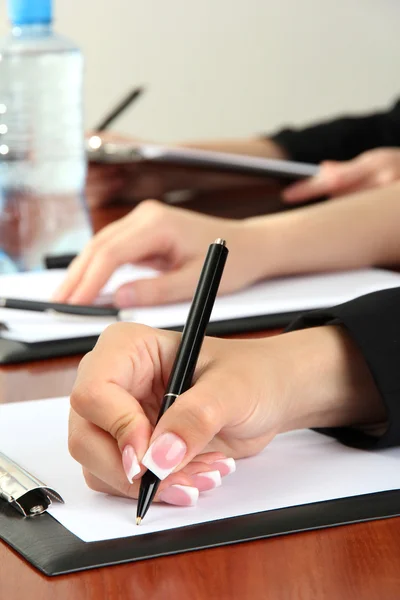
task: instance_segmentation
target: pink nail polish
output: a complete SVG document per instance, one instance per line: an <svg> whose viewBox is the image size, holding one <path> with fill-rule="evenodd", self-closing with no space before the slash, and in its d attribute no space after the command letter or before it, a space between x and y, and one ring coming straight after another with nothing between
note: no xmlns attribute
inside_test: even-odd
<svg viewBox="0 0 400 600"><path fill-rule="evenodd" d="M124 470L126 475L129 482L132 483L134 477L139 473L141 469L134 449L131 445L127 445L124 449L122 455L122 461Z"/></svg>
<svg viewBox="0 0 400 600"><path fill-rule="evenodd" d="M216 469L218 469L219 472L222 477L229 475L235 472L236 470L236 464L234 459L232 458L228 458L224 459L221 459L217 461L216 461L209 466L211 466Z"/></svg>
<svg viewBox="0 0 400 600"><path fill-rule="evenodd" d="M193 483L197 489L201 492L211 490L221 485L221 475L218 469L214 471L204 472L193 475L192 478Z"/></svg>
<svg viewBox="0 0 400 600"><path fill-rule="evenodd" d="M186 453L187 448L185 443L178 435L171 433L164 433L151 444L142 460L142 464L155 474L159 479L163 480L181 463Z"/></svg>
<svg viewBox="0 0 400 600"><path fill-rule="evenodd" d="M195 487L174 484L164 489L160 494L160 500L166 503L175 505L180 506L192 506L196 505L199 495L199 490Z"/></svg>

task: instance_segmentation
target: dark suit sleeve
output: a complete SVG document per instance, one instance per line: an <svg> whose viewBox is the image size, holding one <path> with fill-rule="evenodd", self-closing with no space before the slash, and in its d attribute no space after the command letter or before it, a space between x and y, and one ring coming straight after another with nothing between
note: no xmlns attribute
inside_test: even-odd
<svg viewBox="0 0 400 600"><path fill-rule="evenodd" d="M346 444L366 448L379 448L400 445L400 287L369 294L331 309L314 311L307 313L294 322L287 330L291 331L304 328L330 324L340 324L344 326L363 355L387 409L388 423L385 433L379 437L366 434L359 430L351 428L337 428L322 431L336 437Z"/></svg>
<svg viewBox="0 0 400 600"><path fill-rule="evenodd" d="M302 162L319 163L324 160L349 160L363 152L377 147L393 147L400 146L400 100L389 111L362 116L346 116L300 129L286 128L269 137L281 147L285 149L290 159Z"/></svg>

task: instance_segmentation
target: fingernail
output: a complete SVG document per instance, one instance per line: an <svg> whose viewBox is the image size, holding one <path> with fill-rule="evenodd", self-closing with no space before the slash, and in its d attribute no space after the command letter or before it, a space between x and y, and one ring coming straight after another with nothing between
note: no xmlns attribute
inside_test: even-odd
<svg viewBox="0 0 400 600"><path fill-rule="evenodd" d="M211 466L217 469L222 477L229 475L235 472L236 470L236 464L234 459L232 458L227 458L225 459L221 459L217 461L216 461L209 466Z"/></svg>
<svg viewBox="0 0 400 600"><path fill-rule="evenodd" d="M133 482L133 478L139 473L141 469L134 449L131 445L127 445L124 449L122 455L122 461L124 470L128 480L131 484Z"/></svg>
<svg viewBox="0 0 400 600"><path fill-rule="evenodd" d="M134 304L135 297L133 286L125 286L116 291L115 296L115 302L117 306L121 308L125 308L132 307Z"/></svg>
<svg viewBox="0 0 400 600"><path fill-rule="evenodd" d="M192 480L197 489L201 492L211 490L221 485L221 475L218 469L213 471L205 472L196 474L192 476Z"/></svg>
<svg viewBox="0 0 400 600"><path fill-rule="evenodd" d="M166 503L175 505L180 506L195 506L198 500L199 494L199 490L195 487L174 484L164 489L160 494L159 499Z"/></svg>
<svg viewBox="0 0 400 600"><path fill-rule="evenodd" d="M171 433L164 433L151 444L143 458L142 464L155 474L161 480L166 478L182 461L186 453L187 448L185 442L175 434Z"/></svg>

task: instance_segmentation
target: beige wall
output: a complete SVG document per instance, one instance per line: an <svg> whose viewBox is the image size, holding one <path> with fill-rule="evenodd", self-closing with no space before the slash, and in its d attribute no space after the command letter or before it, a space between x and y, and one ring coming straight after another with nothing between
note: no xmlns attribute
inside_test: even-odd
<svg viewBox="0 0 400 600"><path fill-rule="evenodd" d="M400 1L394 0L201 0L56 0L56 17L57 29L73 38L83 49L87 58L86 103L87 126L91 125L133 84L147 83L149 90L145 98L118 123L118 128L147 139L162 140L216 136L243 135L274 128L286 122L302 123L345 110L359 111L387 105L400 91ZM5 31L5 0L0 5L0 30Z"/></svg>

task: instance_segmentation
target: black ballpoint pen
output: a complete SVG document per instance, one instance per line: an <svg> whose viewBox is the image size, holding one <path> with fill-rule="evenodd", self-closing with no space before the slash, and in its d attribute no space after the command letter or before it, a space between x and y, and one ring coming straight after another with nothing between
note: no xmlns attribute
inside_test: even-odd
<svg viewBox="0 0 400 600"><path fill-rule="evenodd" d="M224 240L218 238L209 248L192 302L174 363L172 369L159 413L157 422L173 403L177 397L190 388L197 361L210 317L217 293L228 253ZM161 480L148 469L142 478L138 498L136 524L139 525L147 512L159 486Z"/></svg>
<svg viewBox="0 0 400 600"><path fill-rule="evenodd" d="M118 117L134 102L144 93L144 87L137 87L132 90L97 124L94 128L95 131L100 132L105 131L110 125Z"/></svg>

